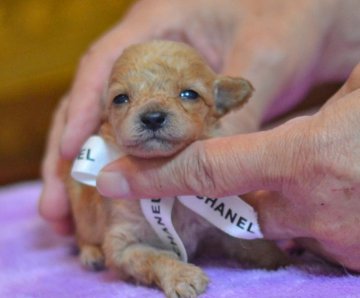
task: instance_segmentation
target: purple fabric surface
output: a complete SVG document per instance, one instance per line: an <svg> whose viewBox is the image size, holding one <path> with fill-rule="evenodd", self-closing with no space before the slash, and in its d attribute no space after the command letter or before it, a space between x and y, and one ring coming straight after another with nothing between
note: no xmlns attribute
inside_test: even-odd
<svg viewBox="0 0 360 298"><path fill-rule="evenodd" d="M98 273L88 272L82 269L74 252L74 240L70 238L65 238L55 235L39 217L37 213L37 199L40 193L41 183L34 182L4 187L0 191L0 297L105 297L123 297L127 298L138 297L165 297L158 289L122 282L112 272L106 271ZM200 297L216 298L229 297L277 297L312 297L316 298L347 297L360 297L360 276L349 274L316 259L303 257L303 264L272 272L263 270L245 269L234 261L224 260L202 259L195 262L207 272L211 280L208 291Z"/></svg>

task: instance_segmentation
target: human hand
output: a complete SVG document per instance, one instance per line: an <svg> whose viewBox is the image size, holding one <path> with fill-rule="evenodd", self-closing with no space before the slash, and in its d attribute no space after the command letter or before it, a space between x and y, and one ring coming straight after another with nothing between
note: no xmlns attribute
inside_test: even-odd
<svg viewBox="0 0 360 298"><path fill-rule="evenodd" d="M308 88L311 82L315 81L314 61L321 43L328 37L327 30L331 23L335 0L327 1L325 5L309 0L299 2L289 1L227 1L208 0L190 1L143 0L137 3L122 22L116 26L93 45L81 60L74 83L66 101L57 112L52 128L43 166L44 187L39 206L41 215L53 224L58 231L69 232L69 207L63 182L59 175L62 159L73 159L88 136L96 130L100 122L101 105L100 100L106 81L114 61L129 44L140 42L155 38L172 39L189 43L202 53L216 71L235 76L240 75L250 80L256 89L255 97L238 113L232 113L224 119L224 134L230 134L253 131L257 129L270 102L285 91L290 94L282 104L273 104L274 109L269 114L274 115L289 108ZM336 55L329 55L332 60L336 60Z"/></svg>
<svg viewBox="0 0 360 298"><path fill-rule="evenodd" d="M194 143L174 158L158 160L141 160L130 157L125 157L104 168L97 181L99 192L108 197L135 198L172 196L177 195L203 195L214 197L245 193L265 189L244 197L257 210L263 233L267 239L296 239L304 245L332 261L356 271L360 271L360 232L359 226L360 203L360 133L358 127L360 127L360 63L343 87L327 103L316 115L296 118L272 130L237 136L207 140Z"/></svg>

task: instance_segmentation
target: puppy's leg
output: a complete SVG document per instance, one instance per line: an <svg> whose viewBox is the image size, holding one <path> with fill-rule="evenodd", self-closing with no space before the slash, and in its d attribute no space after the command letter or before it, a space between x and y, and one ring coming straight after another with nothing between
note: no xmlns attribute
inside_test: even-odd
<svg viewBox="0 0 360 298"><path fill-rule="evenodd" d="M290 264L290 258L282 251L281 251L273 241L263 240L241 240L234 238L227 238L224 244L225 249L230 256L235 258L242 262L248 263L253 266L271 270L286 266Z"/></svg>
<svg viewBox="0 0 360 298"><path fill-rule="evenodd" d="M137 280L145 284L150 284L155 283L164 290L165 294L169 297L196 297L203 292L206 288L208 281L206 276L201 269L193 265L184 263L178 260L177 256L173 252L157 249L141 244L133 244L125 249L118 257L116 261L118 266L127 274L133 277Z"/></svg>
<svg viewBox="0 0 360 298"><path fill-rule="evenodd" d="M78 244L80 251L80 260L83 266L87 269L94 271L99 271L105 269L105 260L104 255L100 246L96 245L88 244L78 240Z"/></svg>
<svg viewBox="0 0 360 298"><path fill-rule="evenodd" d="M157 249L140 243L133 243L126 245L123 241L124 235L113 236L105 238L104 249L108 265L116 269L125 277L132 277L136 280L148 285L155 283L164 290L165 294L169 297L179 298L184 297L196 297L206 289L208 283L208 279L201 269L193 265L184 263L180 261L175 253L169 251Z"/></svg>
<svg viewBox="0 0 360 298"><path fill-rule="evenodd" d="M101 199L95 189L85 186L71 180L69 180L68 185L69 195L72 209L72 213L76 229L77 242L80 252L80 260L83 266L87 269L97 271L101 270L105 268L105 261L101 246L106 217L104 213Z"/></svg>

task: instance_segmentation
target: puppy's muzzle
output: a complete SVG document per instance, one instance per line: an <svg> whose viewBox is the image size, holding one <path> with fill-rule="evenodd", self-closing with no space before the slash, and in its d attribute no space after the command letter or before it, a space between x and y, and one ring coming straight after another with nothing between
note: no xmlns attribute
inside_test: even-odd
<svg viewBox="0 0 360 298"><path fill-rule="evenodd" d="M148 111L150 112L145 112L139 116L142 124L144 128L153 131L155 131L163 127L166 122L167 118L167 113L160 111Z"/></svg>

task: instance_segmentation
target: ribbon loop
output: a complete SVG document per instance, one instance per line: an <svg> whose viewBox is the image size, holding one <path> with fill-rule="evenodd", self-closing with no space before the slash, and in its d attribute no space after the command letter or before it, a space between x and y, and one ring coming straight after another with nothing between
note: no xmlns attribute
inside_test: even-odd
<svg viewBox="0 0 360 298"><path fill-rule="evenodd" d="M96 186L96 178L98 174L104 166L122 156L117 150L106 143L102 137L98 136L91 136L85 143L81 149L80 152L74 162L71 172L71 177L80 182L89 186Z"/></svg>

